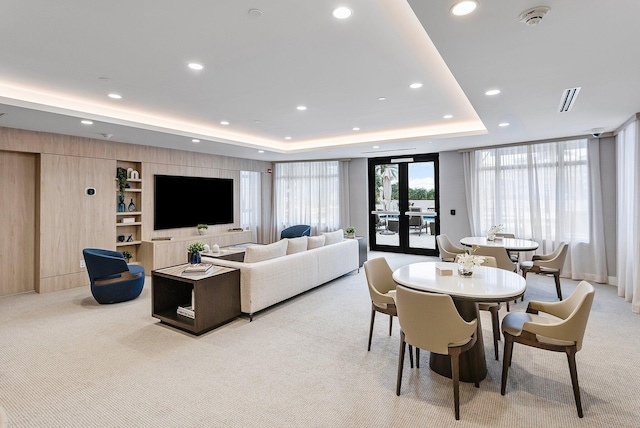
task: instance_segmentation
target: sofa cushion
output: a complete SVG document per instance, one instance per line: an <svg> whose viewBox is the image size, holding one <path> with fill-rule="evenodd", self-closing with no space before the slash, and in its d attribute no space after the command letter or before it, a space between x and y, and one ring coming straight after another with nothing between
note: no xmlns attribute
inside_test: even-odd
<svg viewBox="0 0 640 428"><path fill-rule="evenodd" d="M325 236L325 241L324 245L331 245L340 242L342 242L344 238L344 233L342 229L339 229L333 232L325 232L321 234Z"/></svg>
<svg viewBox="0 0 640 428"><path fill-rule="evenodd" d="M248 246L245 250L244 263L253 263L268 260L286 255L288 244L287 240L282 240L271 244L259 246Z"/></svg>
<svg viewBox="0 0 640 428"><path fill-rule="evenodd" d="M325 242L325 235L321 235L317 236L312 236L308 237L307 242L307 248L308 250L321 247L324 246Z"/></svg>
<svg viewBox="0 0 640 428"><path fill-rule="evenodd" d="M301 236L303 237L291 238L287 239L288 243L286 254L288 255L308 250L307 249L307 236Z"/></svg>

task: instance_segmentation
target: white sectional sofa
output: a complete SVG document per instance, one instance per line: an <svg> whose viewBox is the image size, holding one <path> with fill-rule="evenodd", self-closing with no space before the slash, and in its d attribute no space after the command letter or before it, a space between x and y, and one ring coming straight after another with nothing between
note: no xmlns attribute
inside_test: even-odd
<svg viewBox="0 0 640 428"><path fill-rule="evenodd" d="M263 246L247 247L244 262L225 260L203 256L203 260L218 265L240 269L241 311L252 317L254 313L339 277L359 268L358 242L354 239L343 239L341 230L316 237L284 239L273 244ZM320 244L319 241L326 241L326 245L310 248Z"/></svg>

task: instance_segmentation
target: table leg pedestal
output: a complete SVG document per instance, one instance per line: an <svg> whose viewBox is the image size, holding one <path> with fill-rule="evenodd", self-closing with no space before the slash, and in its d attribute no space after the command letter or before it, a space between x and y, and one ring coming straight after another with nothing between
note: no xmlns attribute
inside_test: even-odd
<svg viewBox="0 0 640 428"><path fill-rule="evenodd" d="M460 355L459 365L460 375L460 381L467 382L474 382L473 369L474 360L477 360L478 368L478 379L483 380L487 374L487 370L481 323L477 303L469 300L458 300L454 298L454 303L462 318L469 321L477 318L477 339L475 345L470 349ZM437 373L447 377L452 378L451 367L451 361L449 356L434 353L430 353L430 359L429 364L431 369Z"/></svg>

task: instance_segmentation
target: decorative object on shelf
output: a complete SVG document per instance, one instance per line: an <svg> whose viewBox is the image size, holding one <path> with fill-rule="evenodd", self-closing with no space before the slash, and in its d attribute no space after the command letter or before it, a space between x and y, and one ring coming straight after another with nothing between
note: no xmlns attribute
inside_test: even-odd
<svg viewBox="0 0 640 428"><path fill-rule="evenodd" d="M126 207L124 201L124 195L121 195L117 198L119 198L119 201L117 209L118 212L126 212Z"/></svg>
<svg viewBox="0 0 640 428"><path fill-rule="evenodd" d="M487 233L487 240L490 241L494 241L495 239L496 234L503 230L503 225L501 224L499 225L495 225L490 227Z"/></svg>
<svg viewBox="0 0 640 428"><path fill-rule="evenodd" d="M132 234L130 234L127 239L127 242L133 242Z"/></svg>
<svg viewBox="0 0 640 428"><path fill-rule="evenodd" d="M211 251L214 253L218 253L220 252L220 248L218 244L214 244L211 248Z"/></svg>
<svg viewBox="0 0 640 428"><path fill-rule="evenodd" d="M128 211L133 212L131 211L135 211L136 207L135 203L134 202L132 197L128 206Z"/></svg>
<svg viewBox="0 0 640 428"><path fill-rule="evenodd" d="M204 252L210 252L211 250L211 246L210 248L209 244L205 244L204 247Z"/></svg>
<svg viewBox="0 0 640 428"><path fill-rule="evenodd" d="M204 244L198 242L194 242L187 247L188 255L188 262L191 264L197 264L201 263L201 252L205 250Z"/></svg>
<svg viewBox="0 0 640 428"><path fill-rule="evenodd" d="M134 223L135 221L135 217L125 217L121 219L122 224L123 223Z"/></svg>
<svg viewBox="0 0 640 428"><path fill-rule="evenodd" d="M133 171L133 168L130 167L128 168L127 169L127 176L130 180L132 177L131 175Z"/></svg>
<svg viewBox="0 0 640 428"><path fill-rule="evenodd" d="M129 178L133 180L137 180L141 177L139 177L139 172L136 170L132 170L132 171Z"/></svg>
<svg viewBox="0 0 640 428"><path fill-rule="evenodd" d="M352 227L347 227L345 230L348 239L349 238L355 238L356 229Z"/></svg>
<svg viewBox="0 0 640 428"><path fill-rule="evenodd" d="M206 224L198 224L197 227L198 232L200 235L204 235L207 233L208 229L208 225Z"/></svg>
<svg viewBox="0 0 640 428"><path fill-rule="evenodd" d="M118 238L118 242L124 242L125 240L125 236L123 235L118 235L117 240Z"/></svg>
<svg viewBox="0 0 640 428"><path fill-rule="evenodd" d="M122 251L122 254L124 258L125 258L127 263L129 263L131 258L133 257L131 253L128 251Z"/></svg>
<svg viewBox="0 0 640 428"><path fill-rule="evenodd" d="M464 277L468 277L472 276L474 267L479 266L483 264L485 259L484 256L476 256L469 253L465 253L457 255L458 271L458 275Z"/></svg>

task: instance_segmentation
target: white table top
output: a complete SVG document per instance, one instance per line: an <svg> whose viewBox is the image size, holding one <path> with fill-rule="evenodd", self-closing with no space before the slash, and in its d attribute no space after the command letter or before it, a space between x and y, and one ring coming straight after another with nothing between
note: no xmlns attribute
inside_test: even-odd
<svg viewBox="0 0 640 428"><path fill-rule="evenodd" d="M497 239L494 241L488 241L486 237L465 237L460 240L460 243L465 246L473 246L477 245L484 246L489 246L502 247L510 251L532 251L537 249L539 245L537 242L529 240L508 238Z"/></svg>
<svg viewBox="0 0 640 428"><path fill-rule="evenodd" d="M458 277L457 263L429 262L421 262L407 265L396 270L393 274L394 282L416 290L446 294L456 297L470 300L491 302L508 301L520 296L525 290L526 282L523 277L515 273L503 269L481 266L475 267L472 277ZM453 276L443 276L436 273L436 266L449 268L453 270Z"/></svg>

